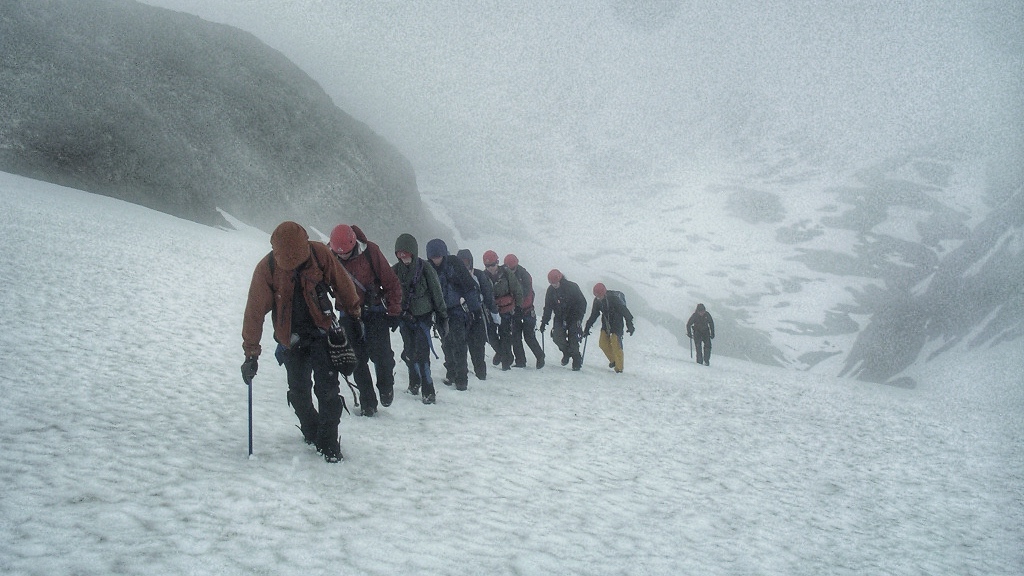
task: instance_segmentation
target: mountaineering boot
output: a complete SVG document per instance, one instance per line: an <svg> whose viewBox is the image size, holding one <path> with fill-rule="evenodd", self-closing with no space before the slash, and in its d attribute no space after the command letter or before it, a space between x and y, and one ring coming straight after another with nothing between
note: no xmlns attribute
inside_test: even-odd
<svg viewBox="0 0 1024 576"><path fill-rule="evenodd" d="M314 432L308 434L305 432L303 432L303 439L305 444L310 445L315 444L315 439L316 433ZM297 425L295 426L302 431L301 426Z"/></svg>
<svg viewBox="0 0 1024 576"><path fill-rule="evenodd" d="M536 365L536 369L540 369L544 367L545 362L545 358L546 357L542 356L538 358L537 357Z"/></svg>
<svg viewBox="0 0 1024 576"><path fill-rule="evenodd" d="M407 392L415 396L419 394L422 382L422 380L417 364L410 361L407 361L409 380Z"/></svg>
<svg viewBox="0 0 1024 576"><path fill-rule="evenodd" d="M323 443L323 445L318 447L318 451L324 456L326 462L331 463L336 463L342 460L343 456L340 449L340 444L337 439L329 440Z"/></svg>
<svg viewBox="0 0 1024 576"><path fill-rule="evenodd" d="M381 405L385 407L389 407L392 403L394 398L394 388L392 387L382 391L380 391L380 401Z"/></svg>
<svg viewBox="0 0 1024 576"><path fill-rule="evenodd" d="M563 352L563 356L561 360L561 366L565 366L570 362L571 358L569 352Z"/></svg>
<svg viewBox="0 0 1024 576"><path fill-rule="evenodd" d="M376 407L369 406L364 404L361 409L360 415L367 417L372 417L377 411Z"/></svg>
<svg viewBox="0 0 1024 576"><path fill-rule="evenodd" d="M422 403L425 404L435 404L435 395L433 394L424 394L422 398Z"/></svg>

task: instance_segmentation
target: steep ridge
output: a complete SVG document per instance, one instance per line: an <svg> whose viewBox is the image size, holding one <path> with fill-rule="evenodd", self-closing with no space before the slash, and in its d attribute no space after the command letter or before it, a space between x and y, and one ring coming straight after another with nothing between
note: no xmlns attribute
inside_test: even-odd
<svg viewBox="0 0 1024 576"><path fill-rule="evenodd" d="M226 225L217 207L267 231L283 219L294 219L326 231L340 221L358 222L372 235L435 231L440 227L424 214L412 165L388 142L335 106L329 96L302 70L248 33L185 14L125 0L57 0L43 3L13 0L0 6L0 35L4 43L0 81L0 170L116 197L202 223Z"/></svg>

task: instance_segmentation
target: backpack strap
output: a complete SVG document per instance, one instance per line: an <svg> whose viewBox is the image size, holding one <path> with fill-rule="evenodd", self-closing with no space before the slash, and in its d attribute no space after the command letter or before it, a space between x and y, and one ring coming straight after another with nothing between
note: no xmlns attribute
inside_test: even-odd
<svg viewBox="0 0 1024 576"><path fill-rule="evenodd" d="M346 274L351 280L355 286L361 290L364 294L369 295L368 291L364 285L349 271L348 271L346 267L342 263L342 268Z"/></svg>
<svg viewBox="0 0 1024 576"><path fill-rule="evenodd" d="M367 248L363 252L374 278L371 290L364 290L368 297L368 301L371 296L374 301L373 304L381 304L383 288L374 260L372 252L373 252L370 248L371 244L367 241L365 243ZM373 294L369 294L372 289ZM379 246L377 250L379 253Z"/></svg>
<svg viewBox="0 0 1024 576"><path fill-rule="evenodd" d="M407 311L416 285L422 276L424 267L423 260L417 256L413 275L408 285L404 291L403 289L403 297L402 310Z"/></svg>

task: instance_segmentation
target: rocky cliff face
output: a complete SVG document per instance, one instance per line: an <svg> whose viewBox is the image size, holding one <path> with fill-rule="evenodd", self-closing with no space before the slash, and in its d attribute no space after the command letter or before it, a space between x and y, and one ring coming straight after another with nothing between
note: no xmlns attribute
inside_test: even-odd
<svg viewBox="0 0 1024 576"><path fill-rule="evenodd" d="M400 232L435 234L441 227L424 215L412 166L393 146L339 109L315 82L280 54L247 33L190 16L125 0L11 0L0 7L0 170L120 198L205 224L227 225L217 208L266 230L289 218L328 232L338 222L355 222L385 245Z"/></svg>
<svg viewBox="0 0 1024 576"><path fill-rule="evenodd" d="M914 283L889 282L875 294L865 293L858 298L863 311L871 314L871 319L859 334L847 357L841 374L871 381L887 381L916 362L925 362L951 350L968 355L981 347L1008 341L1019 341L1024 334L1024 190L1019 188L1006 194L997 194L991 211L978 223L962 233L962 243L943 257L913 264L906 272L913 275ZM892 382L903 385L914 385L908 378L897 378ZM917 251L927 254L926 246L910 245Z"/></svg>

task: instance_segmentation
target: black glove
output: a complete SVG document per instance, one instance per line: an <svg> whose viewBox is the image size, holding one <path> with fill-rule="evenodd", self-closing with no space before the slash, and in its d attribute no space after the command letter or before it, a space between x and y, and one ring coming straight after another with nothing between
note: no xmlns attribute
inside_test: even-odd
<svg viewBox="0 0 1024 576"><path fill-rule="evenodd" d="M524 314L522 309L518 307L516 307L513 313L513 319L516 320L520 320L523 318Z"/></svg>
<svg viewBox="0 0 1024 576"><path fill-rule="evenodd" d="M388 325L391 331L394 332L399 328L400 321L400 317L396 316L388 315L386 317Z"/></svg>
<svg viewBox="0 0 1024 576"><path fill-rule="evenodd" d="M361 318L353 318L353 331L356 341L365 341L365 337L366 333L365 325Z"/></svg>
<svg viewBox="0 0 1024 576"><path fill-rule="evenodd" d="M407 310L402 312L398 320L403 321L409 324L416 324L416 318Z"/></svg>
<svg viewBox="0 0 1024 576"><path fill-rule="evenodd" d="M252 379L256 376L258 369L258 362L256 357L250 357L245 360L241 366L241 373L243 381L246 385L251 385Z"/></svg>
<svg viewBox="0 0 1024 576"><path fill-rule="evenodd" d="M629 326L627 329L627 331L629 335L633 335L635 330L634 326Z"/></svg>
<svg viewBox="0 0 1024 576"><path fill-rule="evenodd" d="M436 326L437 331L439 337L443 340L446 338L449 332L449 322L447 317L446 317L439 320Z"/></svg>
<svg viewBox="0 0 1024 576"><path fill-rule="evenodd" d="M688 338L691 339L692 339L692 333L688 332L687 335Z"/></svg>
<svg viewBox="0 0 1024 576"><path fill-rule="evenodd" d="M543 333L546 329L546 323L542 323L539 328L539 331Z"/></svg>
<svg viewBox="0 0 1024 576"><path fill-rule="evenodd" d="M583 333L583 337L588 337L590 334L590 329L588 328L586 329L585 329Z"/></svg>

